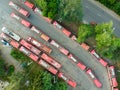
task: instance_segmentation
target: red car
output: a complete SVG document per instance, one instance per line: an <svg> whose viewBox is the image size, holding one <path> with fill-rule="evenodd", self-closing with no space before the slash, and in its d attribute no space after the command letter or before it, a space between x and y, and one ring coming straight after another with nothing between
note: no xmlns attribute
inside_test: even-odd
<svg viewBox="0 0 120 90"><path fill-rule="evenodd" d="M49 23L51 23L52 19L51 19L47 17L43 17L45 16L42 17Z"/></svg>
<svg viewBox="0 0 120 90"><path fill-rule="evenodd" d="M14 13L11 13L11 17L12 17L20 22L20 23L29 28L31 28L31 26L32 26L30 22L23 19Z"/></svg>
<svg viewBox="0 0 120 90"><path fill-rule="evenodd" d="M73 35L70 37L71 39L76 41L77 39L78 38L74 35Z"/></svg>
<svg viewBox="0 0 120 90"><path fill-rule="evenodd" d="M50 37L45 34L42 33L40 37L44 40L47 41L51 40L50 39Z"/></svg>
<svg viewBox="0 0 120 90"><path fill-rule="evenodd" d="M86 50L89 51L90 47L91 46L89 46L85 43L81 43L80 46Z"/></svg>
<svg viewBox="0 0 120 90"><path fill-rule="evenodd" d="M70 52L66 49L62 47L59 48L59 49L61 53L65 54L63 55L68 55L69 53Z"/></svg>
<svg viewBox="0 0 120 90"><path fill-rule="evenodd" d="M31 29L33 31L37 33L37 34L41 34L40 30L39 30L34 26L32 26Z"/></svg>
<svg viewBox="0 0 120 90"><path fill-rule="evenodd" d="M27 27L31 28L32 24L31 26L31 23L23 19L21 20L21 24L22 24Z"/></svg>
<svg viewBox="0 0 120 90"><path fill-rule="evenodd" d="M75 87L77 86L75 85L77 85L75 81L72 80L65 75L63 74L65 73L59 72L58 77L62 79L70 85L70 86Z"/></svg>
<svg viewBox="0 0 120 90"><path fill-rule="evenodd" d="M56 47L57 48L61 47L60 46L58 43L53 40L51 40L50 44Z"/></svg>
<svg viewBox="0 0 120 90"><path fill-rule="evenodd" d="M98 59L100 59L100 56L94 51L96 50L92 50L90 53Z"/></svg>
<svg viewBox="0 0 120 90"><path fill-rule="evenodd" d="M32 60L37 61L39 57L34 54L26 48L22 46L18 49L25 54L32 59Z"/></svg>
<svg viewBox="0 0 120 90"><path fill-rule="evenodd" d="M63 30L62 28L62 32L68 37L71 38L71 39L76 41L77 40L76 36L71 33L71 32L64 28Z"/></svg>
<svg viewBox="0 0 120 90"><path fill-rule="evenodd" d="M26 1L25 0L24 4L31 9L33 9L34 11L35 7L34 4L30 3L32 2Z"/></svg>
<svg viewBox="0 0 120 90"><path fill-rule="evenodd" d="M108 64L108 62L107 62L101 58L100 59L99 61L105 68Z"/></svg>
<svg viewBox="0 0 120 90"><path fill-rule="evenodd" d="M85 70L87 68L83 63L79 62L78 61L77 65L80 69Z"/></svg>
<svg viewBox="0 0 120 90"><path fill-rule="evenodd" d="M63 27L55 21L54 20L53 25L58 29L62 29Z"/></svg>
<svg viewBox="0 0 120 90"><path fill-rule="evenodd" d="M45 60L47 62L55 67L55 68L59 69L63 66L55 60L55 59L50 56L46 55L48 54L42 53L41 56L41 58Z"/></svg>
<svg viewBox="0 0 120 90"><path fill-rule="evenodd" d="M42 15L42 11L36 7L34 10L35 13L40 15L41 17Z"/></svg>
<svg viewBox="0 0 120 90"><path fill-rule="evenodd" d="M27 17L31 16L30 15L30 13L26 10L20 7L16 4L11 1L9 3L10 6L23 15Z"/></svg>
<svg viewBox="0 0 120 90"><path fill-rule="evenodd" d="M57 43L56 41L52 40L50 42L51 46L52 45L59 49L59 51L65 55L69 55L69 51L62 46Z"/></svg>
<svg viewBox="0 0 120 90"><path fill-rule="evenodd" d="M105 67L109 64L99 56L95 51L96 50L92 50L90 53L95 57L96 57L99 62Z"/></svg>
<svg viewBox="0 0 120 90"><path fill-rule="evenodd" d="M21 46L22 45L37 55L38 55L42 52L40 50L35 47L34 46L23 39L20 41Z"/></svg>
<svg viewBox="0 0 120 90"><path fill-rule="evenodd" d="M96 78L91 69L88 69L86 72L88 75L93 81L95 85L99 88L103 87L102 86L101 82Z"/></svg>
<svg viewBox="0 0 120 90"><path fill-rule="evenodd" d="M29 42L33 45L40 49L40 50L44 50L43 51L50 54L52 51L52 49L40 42L36 40L32 37L28 37L27 40Z"/></svg>
<svg viewBox="0 0 120 90"><path fill-rule="evenodd" d="M56 69L52 66L46 62L44 60L40 59L38 64L42 66L52 73L52 74L56 75L58 71L57 69Z"/></svg>
<svg viewBox="0 0 120 90"><path fill-rule="evenodd" d="M69 38L72 33L66 29L65 28L61 31L67 36L68 36Z"/></svg>
<svg viewBox="0 0 120 90"><path fill-rule="evenodd" d="M118 85L118 83L116 79L115 73L114 66L110 66L109 68L111 80L112 80L112 85L113 87L117 87Z"/></svg>
<svg viewBox="0 0 120 90"><path fill-rule="evenodd" d="M77 65L80 69L85 70L86 68L86 66L82 63L77 61L77 59L71 54L69 54L68 57L70 59L75 63L77 63Z"/></svg>
<svg viewBox="0 0 120 90"><path fill-rule="evenodd" d="M74 62L77 63L76 57L75 59L72 54L69 54L68 57L70 59Z"/></svg>

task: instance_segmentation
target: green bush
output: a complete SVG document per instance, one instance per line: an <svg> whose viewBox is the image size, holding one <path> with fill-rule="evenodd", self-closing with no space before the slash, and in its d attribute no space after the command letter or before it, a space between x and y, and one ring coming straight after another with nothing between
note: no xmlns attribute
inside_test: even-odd
<svg viewBox="0 0 120 90"><path fill-rule="evenodd" d="M0 58L0 78L4 77L6 72L5 68L6 66L6 65L3 59L2 58L1 56Z"/></svg>
<svg viewBox="0 0 120 90"><path fill-rule="evenodd" d="M26 70L23 71L25 72L20 72L14 73L10 76L10 80L11 80L9 87L5 90L67 90L67 84L62 80L61 80L56 76L55 75L53 79L53 75L51 74L47 71L39 66L38 64L34 63L33 64L29 66ZM53 82L55 78L56 83L53 83Z"/></svg>
<svg viewBox="0 0 120 90"><path fill-rule="evenodd" d="M120 0L96 0L100 2L109 8L113 10L119 15L120 15Z"/></svg>
<svg viewBox="0 0 120 90"><path fill-rule="evenodd" d="M4 81L9 80L8 77L9 75L7 73L7 66L2 57L0 57L0 79Z"/></svg>
<svg viewBox="0 0 120 90"><path fill-rule="evenodd" d="M16 68L12 65L11 64L8 68L7 73L8 76L11 76L15 69Z"/></svg>
<svg viewBox="0 0 120 90"><path fill-rule="evenodd" d="M54 17L58 14L58 10L59 2L58 4L59 0L55 1L57 0L28 0L33 3L37 6L37 7L43 11L43 15L52 19L56 18Z"/></svg>
<svg viewBox="0 0 120 90"><path fill-rule="evenodd" d="M120 2L119 2L115 4L113 10L120 15Z"/></svg>
<svg viewBox="0 0 120 90"><path fill-rule="evenodd" d="M16 60L21 61L27 61L32 60L30 58L23 53L16 49L12 49L11 54L10 52L11 56L13 56Z"/></svg>
<svg viewBox="0 0 120 90"><path fill-rule="evenodd" d="M81 24L83 25L80 25L78 32L78 36L77 41L80 42L78 43L83 42L92 35L94 35L94 27L90 26L92 25L85 24Z"/></svg>

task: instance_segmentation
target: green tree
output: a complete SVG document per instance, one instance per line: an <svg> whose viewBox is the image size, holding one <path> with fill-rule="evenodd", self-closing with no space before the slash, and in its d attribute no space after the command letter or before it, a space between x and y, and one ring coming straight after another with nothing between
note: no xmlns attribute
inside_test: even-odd
<svg viewBox="0 0 120 90"><path fill-rule="evenodd" d="M105 5L109 7L113 7L110 5L112 5L117 1L115 0L97 0L99 1Z"/></svg>
<svg viewBox="0 0 120 90"><path fill-rule="evenodd" d="M100 24L95 27L96 36L95 40L96 38L96 43L97 49L102 55L111 59L115 58L118 54L117 54L119 51L118 47L119 49L120 46L120 38L115 37L115 35L113 33L113 23L111 22L107 22L109 23L104 23Z"/></svg>
<svg viewBox="0 0 120 90"><path fill-rule="evenodd" d="M6 73L5 66L6 66L3 59L2 58L1 56L0 58L0 78L5 77L5 71Z"/></svg>
<svg viewBox="0 0 120 90"><path fill-rule="evenodd" d="M120 38L116 37L114 37L112 43L113 50L114 50L119 47L120 47Z"/></svg>
<svg viewBox="0 0 120 90"><path fill-rule="evenodd" d="M58 13L58 11L59 3L57 3L61 0L28 0L33 3L41 10L42 10L42 11L43 16L50 17L48 18L54 19Z"/></svg>
<svg viewBox="0 0 120 90"><path fill-rule="evenodd" d="M51 12L48 12L48 17L50 18L54 18L54 14L51 10Z"/></svg>
<svg viewBox="0 0 120 90"><path fill-rule="evenodd" d="M119 2L115 4L113 9L114 9L116 13L120 14L120 2Z"/></svg>
<svg viewBox="0 0 120 90"><path fill-rule="evenodd" d="M112 42L113 35L113 31L112 26L113 28L112 24L113 26L112 22L108 22L110 23L104 23L100 24L95 27L96 37L97 48L100 50L108 48L111 44Z"/></svg>
<svg viewBox="0 0 120 90"><path fill-rule="evenodd" d="M47 8L47 2L44 0L35 0L37 6L41 6L39 8L43 10Z"/></svg>
<svg viewBox="0 0 120 90"><path fill-rule="evenodd" d="M11 64L8 68L7 73L9 76L13 74L12 73L14 72L15 67L12 65Z"/></svg>
<svg viewBox="0 0 120 90"><path fill-rule="evenodd" d="M112 38L110 34L106 32L105 32L101 34L97 34L96 36L97 48L101 50L104 49L108 48L112 43Z"/></svg>
<svg viewBox="0 0 120 90"><path fill-rule="evenodd" d="M27 66L24 70L23 72L17 73L12 74L12 76L10 78L11 81L9 86L8 86L7 90L53 90L54 86L55 88L55 90L67 90L67 85L63 82L65 81L59 81L59 80L58 78L56 84L53 83L53 75L47 71L45 70L36 63L32 63L32 65ZM15 55L17 54L19 55L20 52L19 52L15 50L14 54L12 50L12 56L13 54L16 59L16 56L18 60L20 58L22 57L22 60L25 56L22 54L20 54L22 56L20 57L19 58ZM21 61L24 62L24 60Z"/></svg>
<svg viewBox="0 0 120 90"><path fill-rule="evenodd" d="M57 79L58 83L55 84L55 85L53 85L53 88L54 88L53 90L68 90L68 88L67 88L67 84L61 80L59 80ZM51 89L52 90L52 89Z"/></svg>
<svg viewBox="0 0 120 90"><path fill-rule="evenodd" d="M43 90L52 90L52 81L51 83L52 79L52 75L50 73L46 72L44 72L42 76L42 84Z"/></svg>
<svg viewBox="0 0 120 90"><path fill-rule="evenodd" d="M79 42L83 42L89 37L94 34L94 29L91 25L83 24L81 25L80 26L78 32L78 36L77 41Z"/></svg>
<svg viewBox="0 0 120 90"><path fill-rule="evenodd" d="M81 1L79 0L62 0L60 1L59 10L59 19L65 21L79 23L82 21L82 15L83 17L82 12Z"/></svg>
<svg viewBox="0 0 120 90"><path fill-rule="evenodd" d="M41 73L44 73L40 71L41 72L32 73L27 76L27 77L30 82L30 84L29 84L28 88L34 90L42 90L42 82Z"/></svg>
<svg viewBox="0 0 120 90"><path fill-rule="evenodd" d="M113 5L116 1L117 0L109 0L110 5Z"/></svg>
<svg viewBox="0 0 120 90"><path fill-rule="evenodd" d="M20 82L23 78L23 73L17 72L18 73L14 73L8 78L10 79L10 83L7 87L6 90L19 90L20 86L19 84ZM21 86L22 86L22 85L21 84Z"/></svg>
<svg viewBox="0 0 120 90"><path fill-rule="evenodd" d="M113 32L113 27L112 29L113 25L112 21L111 21L107 23L98 24L95 28L96 35L97 34L103 34L101 33L106 32L110 34Z"/></svg>

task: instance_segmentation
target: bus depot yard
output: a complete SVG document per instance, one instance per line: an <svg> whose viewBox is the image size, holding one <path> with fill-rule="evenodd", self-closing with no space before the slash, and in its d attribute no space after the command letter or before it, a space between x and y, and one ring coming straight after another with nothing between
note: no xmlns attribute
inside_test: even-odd
<svg viewBox="0 0 120 90"><path fill-rule="evenodd" d="M1 40L5 43L7 43L14 48L23 53L30 58L33 62L33 63L37 63L38 66L41 66L47 70L52 74L64 80L67 84L71 86L73 90L118 90L118 84L115 73L115 69L113 65L109 65L109 63L97 54L97 53L93 48L91 51L90 46L89 46L85 43L80 44L75 40L77 40L76 36L72 34L69 30L66 29L62 26L56 21L55 21L51 23L52 20L46 17L42 16L42 11L36 7L31 3L27 1L18 4L22 4L20 5L19 5L13 2L8 0L8 1L7 7L2 6L7 10L8 6L10 10L4 11L2 13L7 15L2 17L5 21L1 24L0 29L1 27L1 32L0 36ZM11 6L13 9L10 8ZM31 22L34 21L35 23ZM4 0L3 3L5 2Z"/></svg>

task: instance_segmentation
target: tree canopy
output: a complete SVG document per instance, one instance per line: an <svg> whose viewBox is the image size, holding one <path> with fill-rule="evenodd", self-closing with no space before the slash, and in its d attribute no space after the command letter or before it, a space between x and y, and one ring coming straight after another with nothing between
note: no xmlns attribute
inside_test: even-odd
<svg viewBox="0 0 120 90"><path fill-rule="evenodd" d="M65 21L77 23L80 23L82 20L82 15L83 17L82 13L81 0L62 0L60 1L59 10L59 14L58 12L59 16L59 19Z"/></svg>
<svg viewBox="0 0 120 90"><path fill-rule="evenodd" d="M28 0L30 1L36 5L36 6L42 10L44 16L48 17L52 19L54 19L58 13L59 11L58 12L59 4L60 0Z"/></svg>
<svg viewBox="0 0 120 90"><path fill-rule="evenodd" d="M96 49L102 56L107 57L111 59L113 59L118 60L116 59L120 58L120 52L119 54L120 50L120 38L116 37L113 33L113 24L111 20L110 22L99 24L97 24L97 25L93 27L87 24L86 25L82 24L84 25L80 25L78 32L78 36L77 41L80 42L84 42L89 38L91 37L95 39L95 47Z"/></svg>
<svg viewBox="0 0 120 90"><path fill-rule="evenodd" d="M60 80L56 77L56 81L58 82L54 83L53 82L53 74L52 76L49 72L42 70L40 70L39 66L37 70L33 70L37 68L36 67L32 68L34 67L30 68L29 67L30 71L28 69L27 72L22 72L14 73L10 78L11 81L9 87L8 85L7 90L25 90L23 89L28 90L67 90L67 86L65 82ZM39 68L39 72L38 70Z"/></svg>
<svg viewBox="0 0 120 90"><path fill-rule="evenodd" d="M97 48L101 50L104 49L105 49L111 45L113 40L112 41L113 35L113 28L112 30L113 26L112 22L108 22L110 23L105 23L99 24L95 27L96 37Z"/></svg>
<svg viewBox="0 0 120 90"><path fill-rule="evenodd" d="M65 21L63 20L70 22L74 22L78 23L81 22L83 14L82 16L82 13L81 0L28 0L31 1L33 3L43 11L43 15L52 19L57 19L61 21Z"/></svg>
<svg viewBox="0 0 120 90"><path fill-rule="evenodd" d="M1 56L0 58L0 78L3 78L4 77L6 72L5 67L6 66L3 59L2 58Z"/></svg>
<svg viewBox="0 0 120 90"><path fill-rule="evenodd" d="M83 42L89 37L94 34L94 29L91 25L85 24L81 24L78 31L78 36L77 41L79 42Z"/></svg>
<svg viewBox="0 0 120 90"><path fill-rule="evenodd" d="M120 0L96 0L100 2L114 11L118 14L120 15Z"/></svg>
<svg viewBox="0 0 120 90"><path fill-rule="evenodd" d="M96 34L96 38L94 39L96 39L96 43L97 49L101 54L112 59L112 58L116 58L116 54L117 56L119 51L118 48L120 48L120 38L116 37L113 33L113 24L111 21L107 23L98 24L95 29Z"/></svg>

